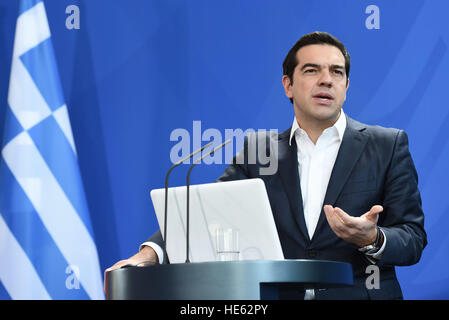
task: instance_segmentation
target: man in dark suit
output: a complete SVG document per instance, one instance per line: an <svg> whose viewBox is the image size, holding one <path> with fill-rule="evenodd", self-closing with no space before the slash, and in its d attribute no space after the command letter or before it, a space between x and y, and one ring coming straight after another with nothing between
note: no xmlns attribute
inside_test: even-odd
<svg viewBox="0 0 449 320"><path fill-rule="evenodd" d="M284 72L282 80L286 95L293 104L295 115L292 127L280 134L260 134L249 136L245 141L244 147L218 181L254 178L262 178L265 183L285 259L315 259L351 262L354 272L354 287L336 288L303 291L295 289L281 291L281 298L318 299L402 299L402 293L393 267L414 264L418 262L427 243L420 195L417 185L417 174L408 147L408 139L404 131L362 124L346 116L342 109L349 83L350 57L342 43L328 33L316 32L303 36L289 52L283 64ZM143 245L139 253L129 259L117 263L110 270L129 263L134 264L147 259L164 260L160 247L162 240L159 232ZM277 162L277 170L272 174L263 174L262 170L266 165L248 160L248 155L255 145L265 145ZM367 268L374 264L379 270L379 284L374 288L367 286ZM275 144L277 152L270 149Z"/></svg>

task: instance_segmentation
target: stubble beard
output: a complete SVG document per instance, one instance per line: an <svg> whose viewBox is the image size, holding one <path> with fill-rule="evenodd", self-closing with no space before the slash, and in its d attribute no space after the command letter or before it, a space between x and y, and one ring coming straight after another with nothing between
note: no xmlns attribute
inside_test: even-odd
<svg viewBox="0 0 449 320"><path fill-rule="evenodd" d="M295 105L294 104L295 113L297 120L303 125L310 125L314 127L328 128L335 124L338 119L341 112L342 105L336 107L330 106L312 106L307 110L313 110L305 113L302 109ZM324 109L323 112L317 111L316 108L328 108L333 110L333 112L328 112L330 111Z"/></svg>

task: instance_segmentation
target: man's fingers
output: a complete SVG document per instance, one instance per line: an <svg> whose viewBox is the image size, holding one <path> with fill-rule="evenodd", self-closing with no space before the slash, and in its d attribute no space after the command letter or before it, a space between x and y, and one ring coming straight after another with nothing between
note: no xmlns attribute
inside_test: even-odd
<svg viewBox="0 0 449 320"><path fill-rule="evenodd" d="M325 205L324 207L324 211L327 219L329 223L331 226L336 224L338 222L343 223L335 213L335 209L333 207L329 205Z"/></svg>
<svg viewBox="0 0 449 320"><path fill-rule="evenodd" d="M353 227L354 225L354 217L353 217L349 215L341 209L337 207L337 208L334 209L334 212L341 222L348 227Z"/></svg>
<svg viewBox="0 0 449 320"><path fill-rule="evenodd" d="M112 271L118 269L119 269L123 266L129 264L130 264L130 260L128 259L124 260L122 260L118 262L109 268L105 270L107 272Z"/></svg>
<svg viewBox="0 0 449 320"><path fill-rule="evenodd" d="M377 223L379 213L383 211L383 207L379 205L375 205L366 213L363 216L369 220L375 223Z"/></svg>
<svg viewBox="0 0 449 320"><path fill-rule="evenodd" d="M383 211L383 207L380 205L377 205L373 206L370 210L370 212L375 213L379 213Z"/></svg>
<svg viewBox="0 0 449 320"><path fill-rule="evenodd" d="M336 212L337 207L336 209L329 205L325 205L327 206L324 206L324 209L328 223L332 230L339 236L341 236L341 232L343 232L345 228L345 224L344 223L340 217Z"/></svg>
<svg viewBox="0 0 449 320"><path fill-rule="evenodd" d="M325 213L328 215L328 214L332 214L332 213L334 209L333 207L329 205L325 205L324 208Z"/></svg>
<svg viewBox="0 0 449 320"><path fill-rule="evenodd" d="M325 205L327 206L324 206L325 213L327 209L327 215L329 216L333 216L338 219L339 222L345 226L349 227L353 227L354 225L354 217L353 217L349 215L341 209L337 207L335 208L329 205Z"/></svg>
<svg viewBox="0 0 449 320"><path fill-rule="evenodd" d="M328 219L331 218L336 217L340 222L346 226L351 228L357 225L356 217L349 215L344 211L338 207L334 208L329 205L325 205L324 210ZM383 207L379 205L375 205L367 212L361 216L377 224L378 214L383 211Z"/></svg>
<svg viewBox="0 0 449 320"><path fill-rule="evenodd" d="M335 208L329 205L324 206L324 210L329 226L335 233L339 237L344 240L355 244L359 246L363 246L367 243L371 243L371 239L373 234L373 229L375 232L375 226L379 217L379 213L383 211L383 207L379 205L374 206L362 216L358 217L351 216L341 209L337 207Z"/></svg>

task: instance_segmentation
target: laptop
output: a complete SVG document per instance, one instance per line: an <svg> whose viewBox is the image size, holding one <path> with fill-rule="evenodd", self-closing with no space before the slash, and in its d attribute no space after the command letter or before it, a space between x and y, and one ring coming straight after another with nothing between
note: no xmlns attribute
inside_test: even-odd
<svg viewBox="0 0 449 320"><path fill-rule="evenodd" d="M190 224L189 256L190 262L198 262L217 261L216 242L216 233L218 228L225 229L231 228L238 231L239 239L239 260L283 260L284 258L279 238L272 213L264 182L259 178L233 181L194 185L190 186ZM169 188L168 192L167 253L171 263L185 263L186 256L186 186ZM151 190L151 197L161 231L164 229L165 188Z"/></svg>

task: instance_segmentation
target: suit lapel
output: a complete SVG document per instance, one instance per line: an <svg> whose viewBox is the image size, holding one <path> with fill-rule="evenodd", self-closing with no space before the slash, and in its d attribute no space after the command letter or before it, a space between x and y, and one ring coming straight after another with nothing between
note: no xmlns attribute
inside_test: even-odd
<svg viewBox="0 0 449 320"><path fill-rule="evenodd" d="M328 185L323 205L334 205L353 169L363 151L368 139L368 136L365 131L366 127L360 123L346 116L347 118L347 126L343 138L331 175ZM315 233L316 234L326 219L324 211L322 208Z"/></svg>
<svg viewBox="0 0 449 320"><path fill-rule="evenodd" d="M305 238L310 242L304 217L303 208L303 202L302 198L298 168L297 149L295 138L291 140L291 147L289 144L290 128L282 133L279 138L278 152L279 156L279 166L278 164L279 173L283 186L288 198L292 214L300 230Z"/></svg>

